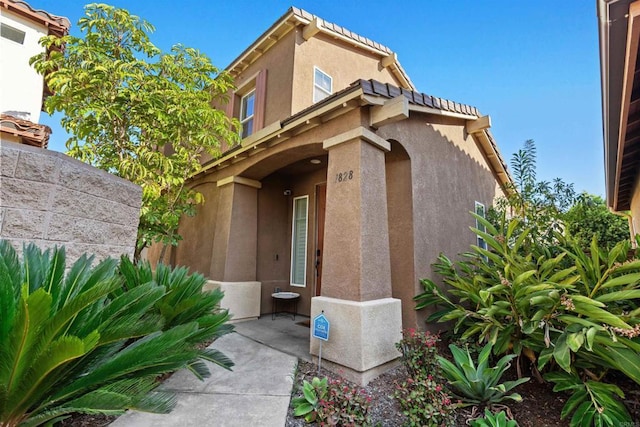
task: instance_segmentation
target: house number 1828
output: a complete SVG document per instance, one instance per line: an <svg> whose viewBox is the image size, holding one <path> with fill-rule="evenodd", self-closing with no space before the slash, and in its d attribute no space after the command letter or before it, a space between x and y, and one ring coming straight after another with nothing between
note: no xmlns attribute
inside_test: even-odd
<svg viewBox="0 0 640 427"><path fill-rule="evenodd" d="M353 170L348 170L350 171L347 171L336 174L336 177L335 182L339 183L344 182L348 180L352 180L353 178Z"/></svg>

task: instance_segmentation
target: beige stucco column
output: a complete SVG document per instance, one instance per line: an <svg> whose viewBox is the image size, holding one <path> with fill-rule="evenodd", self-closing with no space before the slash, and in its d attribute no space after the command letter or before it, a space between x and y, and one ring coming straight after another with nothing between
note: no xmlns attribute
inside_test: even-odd
<svg viewBox="0 0 640 427"><path fill-rule="evenodd" d="M323 358L348 369L347 375L361 383L365 383L379 372L380 367L396 359L399 355L394 345L401 338L401 301L392 297L384 153L390 150L390 143L364 128L360 127L324 141L324 148L329 151L322 282L322 296L312 299L311 314L313 318L323 311L331 324L329 341L323 344ZM319 340L311 338L311 354L318 355Z"/></svg>
<svg viewBox="0 0 640 427"><path fill-rule="evenodd" d="M238 176L232 176L216 182L219 189L219 198L210 275L211 279L208 283L208 288L219 288L226 292L220 306L228 309L233 316L233 320L256 318L260 316L260 282L256 281L257 231L258 190L262 187L260 182Z"/></svg>

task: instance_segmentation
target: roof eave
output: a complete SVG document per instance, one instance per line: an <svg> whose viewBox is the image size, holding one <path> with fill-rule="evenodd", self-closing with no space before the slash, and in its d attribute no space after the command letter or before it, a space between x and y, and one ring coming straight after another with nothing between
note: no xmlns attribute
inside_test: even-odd
<svg viewBox="0 0 640 427"><path fill-rule="evenodd" d="M0 7L19 15L33 22L37 23L46 27L49 35L55 35L60 37L68 34L71 24L69 20L65 17L53 15L46 11L32 8L29 4L23 1L0 0Z"/></svg>
<svg viewBox="0 0 640 427"><path fill-rule="evenodd" d="M387 47L360 36L356 39L354 33L347 31L351 36L344 35L329 28L327 26L337 27L324 20L301 9L290 7L285 14L281 17L224 69L232 74L237 74L246 68L291 30L298 26L315 25L314 33L322 33L367 52L375 54L383 58L392 56L393 60L390 65L391 72L397 79L401 87L412 90L416 90L415 86L393 52Z"/></svg>
<svg viewBox="0 0 640 427"><path fill-rule="evenodd" d="M623 86L627 40L628 23L627 18L630 0L596 0L597 4L599 43L599 51L601 74L603 136L606 196L608 206L617 210L617 201L618 191L617 182L619 159L618 155L621 148L620 133L623 96Z"/></svg>

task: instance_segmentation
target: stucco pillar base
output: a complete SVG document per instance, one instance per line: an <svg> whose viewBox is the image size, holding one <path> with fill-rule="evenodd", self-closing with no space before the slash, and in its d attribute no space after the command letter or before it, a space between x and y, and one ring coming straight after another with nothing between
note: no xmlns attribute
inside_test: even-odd
<svg viewBox="0 0 640 427"><path fill-rule="evenodd" d="M232 317L231 322L252 319L257 319L260 315L261 283L256 281L238 282L225 282L208 280L204 287L205 290L210 290L219 289L224 292L224 296L220 304L221 308L228 309Z"/></svg>
<svg viewBox="0 0 640 427"><path fill-rule="evenodd" d="M364 384L386 370L394 366L393 362L400 356L394 345L400 341L402 325L401 303L400 299L388 298L359 302L320 296L311 299L311 320L323 311L330 323L329 340L322 343L322 353L323 365L337 371L355 383ZM314 357L319 355L319 340L312 337L310 344L310 352ZM325 365L325 361L332 362Z"/></svg>

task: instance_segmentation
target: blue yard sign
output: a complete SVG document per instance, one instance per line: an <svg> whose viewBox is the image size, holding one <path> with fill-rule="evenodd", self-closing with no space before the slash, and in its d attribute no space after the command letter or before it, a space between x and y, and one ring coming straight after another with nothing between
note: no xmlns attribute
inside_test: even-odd
<svg viewBox="0 0 640 427"><path fill-rule="evenodd" d="M328 320L323 313L314 318L313 323L313 337L317 338L321 340L328 341L329 335L330 324Z"/></svg>

